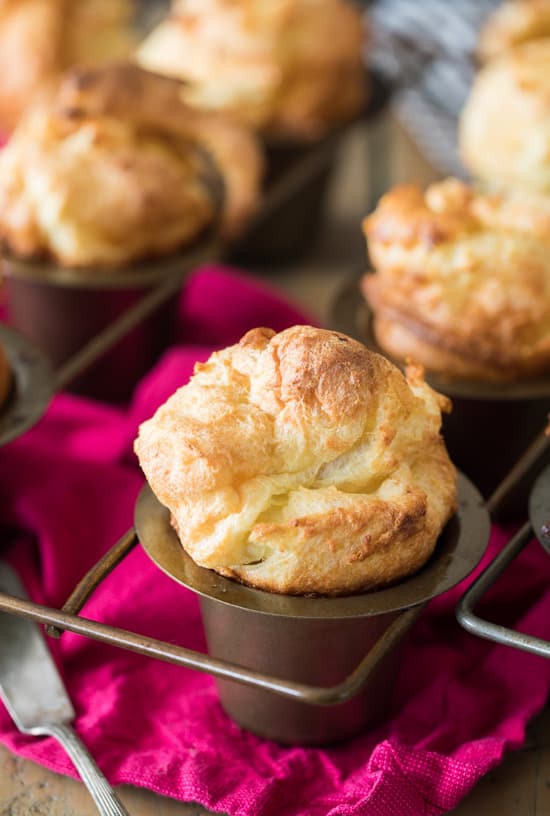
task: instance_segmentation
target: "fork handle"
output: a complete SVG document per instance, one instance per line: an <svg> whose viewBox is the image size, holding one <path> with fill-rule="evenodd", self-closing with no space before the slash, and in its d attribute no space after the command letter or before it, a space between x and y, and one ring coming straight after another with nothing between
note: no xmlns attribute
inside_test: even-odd
<svg viewBox="0 0 550 816"><path fill-rule="evenodd" d="M71 759L93 799L101 816L129 816L128 812L118 799L110 785L85 746L72 728L67 725L52 724L41 729L41 733L54 737L62 746Z"/></svg>

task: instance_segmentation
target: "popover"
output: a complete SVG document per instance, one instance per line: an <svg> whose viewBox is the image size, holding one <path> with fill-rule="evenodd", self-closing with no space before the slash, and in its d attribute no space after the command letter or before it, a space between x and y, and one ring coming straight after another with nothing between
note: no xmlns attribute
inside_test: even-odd
<svg viewBox="0 0 550 816"><path fill-rule="evenodd" d="M205 364L197 364L191 381L173 394L141 428L134 447L152 491L168 509L184 549L197 564L257 588L287 594L345 595L384 586L416 572L432 554L441 530L456 507L456 475L440 433L441 411L449 402L426 385L420 368L411 367L406 378L391 362L341 333L304 326L295 326L279 333L265 328L252 329L235 345L214 353Z"/></svg>
<svg viewBox="0 0 550 816"><path fill-rule="evenodd" d="M451 378L470 378L489 381L511 381L550 373L550 197L522 192L486 194L452 177L429 187L425 192L419 185L400 185L382 197L376 210L363 223L373 270L362 278L362 290L374 314L374 331L381 349L401 361L411 357L428 369Z"/></svg>
<svg viewBox="0 0 550 816"><path fill-rule="evenodd" d="M50 257L62 266L122 266L145 257L168 254L190 243L214 220L222 202L218 171L225 180L226 191L222 222L226 235L238 229L257 204L263 158L255 139L246 129L218 115L197 112L182 103L179 82L144 71L134 65L116 64L94 69L73 69L64 78L55 94L29 111L0 155L0 240L11 253L20 258ZM235 163L233 152L238 151L240 163Z"/></svg>
<svg viewBox="0 0 550 816"><path fill-rule="evenodd" d="M478 42L477 53L481 61L486 62L499 56L512 48L525 42L550 36L550 0L505 0L487 18L480 33Z"/></svg>
<svg viewBox="0 0 550 816"><path fill-rule="evenodd" d="M316 138L333 126L354 116L366 101L367 87L361 51L364 40L364 28L360 11L348 0L275 0L174 0L170 15L142 42L137 54L138 61L146 68L187 80L184 95L187 102L201 108L231 111L241 120L257 129L296 138Z"/></svg>
<svg viewBox="0 0 550 816"><path fill-rule="evenodd" d="M520 45L484 66L476 76L468 99L460 117L459 136L460 153L465 164L472 174L496 187L517 187L550 194L550 37Z"/></svg>
<svg viewBox="0 0 550 816"><path fill-rule="evenodd" d="M94 65L104 61L129 57L135 46L135 36L132 32L132 0L5 0L0 5L0 128L12 131L33 97L73 65Z"/></svg>

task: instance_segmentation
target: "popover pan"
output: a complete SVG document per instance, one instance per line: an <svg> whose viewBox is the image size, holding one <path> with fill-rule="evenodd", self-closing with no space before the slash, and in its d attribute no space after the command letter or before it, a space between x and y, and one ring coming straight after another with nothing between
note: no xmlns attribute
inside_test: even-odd
<svg viewBox="0 0 550 816"><path fill-rule="evenodd" d="M463 476L459 475L459 508L438 540L433 556L419 572L396 585L379 591L335 598L286 596L255 590L198 567L185 554L171 526L168 512L145 486L134 509L136 528L128 531L83 578L60 611L0 592L0 609L45 624L47 633L58 638L65 630L140 654L212 675L217 679L222 706L238 724L262 736L288 744L319 745L336 743L352 737L382 719L389 706L403 638L428 601L460 582L474 569L486 548L490 528L488 512L477 489ZM157 567L199 596L209 647L209 654L82 617L78 613L105 577L123 561L139 540ZM185 636L185 624L182 620L182 640Z"/></svg>
<svg viewBox="0 0 550 816"><path fill-rule="evenodd" d="M47 408L54 391L54 376L52 368L45 355L23 336L4 324L0 322L0 344L5 350L11 372L11 386L6 400L0 407L0 446L8 443L30 429L42 416Z"/></svg>
<svg viewBox="0 0 550 816"><path fill-rule="evenodd" d="M353 697L341 703L317 705L318 697L304 693L294 700L261 688L224 679L216 679L222 707L239 725L261 736L286 744L323 745L347 740L382 719L387 714L399 661L402 637L427 602L457 584L473 570L486 548L490 528L488 515L478 490L463 476L459 474L459 508L443 532L431 559L418 573L393 586L376 591L343 597L307 597L276 594L252 588L200 567L185 553L170 523L169 514L146 485L138 498L135 515L136 532L144 549L157 566L176 581L198 595L210 656L272 676L316 687L335 687L350 677L372 649L382 654L365 685L356 689ZM387 636L392 640L390 648L379 650ZM400 620L407 624L395 635Z"/></svg>
<svg viewBox="0 0 550 816"><path fill-rule="evenodd" d="M534 535L550 555L550 466L547 466L538 477L531 491L529 501L529 521L524 524L476 579L461 598L456 611L458 621L466 630L479 637L550 659L550 642L538 637L515 630L485 619L476 614L475 609L487 592L526 546L530 544Z"/></svg>

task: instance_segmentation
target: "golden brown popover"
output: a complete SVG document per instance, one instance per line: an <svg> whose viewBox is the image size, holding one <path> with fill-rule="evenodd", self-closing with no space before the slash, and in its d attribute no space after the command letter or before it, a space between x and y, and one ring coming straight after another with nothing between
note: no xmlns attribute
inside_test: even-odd
<svg viewBox="0 0 550 816"><path fill-rule="evenodd" d="M463 162L474 175L499 187L517 187L550 193L550 37L521 45L483 67L476 77L467 102L461 114L459 133L459 145Z"/></svg>
<svg viewBox="0 0 550 816"><path fill-rule="evenodd" d="M452 177L422 190L418 185L398 186L382 197L376 210L363 223L373 270L363 278L362 288L374 314L374 330L380 347L400 361L412 357L430 370L450 377L462 377L498 381L522 379L550 372L550 198L532 193L484 194Z"/></svg>
<svg viewBox="0 0 550 816"><path fill-rule="evenodd" d="M260 183L262 160L256 140L247 130L219 115L193 111L181 101L179 81L149 73L136 66L120 64L91 69L74 69L68 73L53 97L34 108L23 119L0 156L0 238L11 253L21 257L52 256L61 266L123 265L144 257L169 253L191 242L214 218L218 209L214 165L218 165L227 185L223 221L226 235L238 230L256 205ZM233 153L237 151L240 161L233 161ZM212 153L213 161L207 160L206 153Z"/></svg>
<svg viewBox="0 0 550 816"><path fill-rule="evenodd" d="M550 36L550 0L505 0L486 20L480 33L478 44L477 53L481 61L485 62L495 58L512 48L525 42Z"/></svg>
<svg viewBox="0 0 550 816"><path fill-rule="evenodd" d="M15 126L30 100L44 85L53 81L74 64L92 65L106 60L119 59L129 56L134 47L134 36L131 31L132 0L1 0L0 5L0 129L10 130Z"/></svg>
<svg viewBox="0 0 550 816"><path fill-rule="evenodd" d="M144 67L186 80L185 100L204 109L229 110L254 128L301 138L315 138L333 126L354 116L363 106L367 93L365 71L361 57L364 29L360 11L346 0L175 0L170 15L151 33L138 50L138 60Z"/></svg>
<svg viewBox="0 0 550 816"><path fill-rule="evenodd" d="M278 334L267 328L251 329L238 344L213 354L205 364L197 364L191 381L171 396L152 418L141 425L135 447L142 468L155 495L169 510L183 547L196 563L253 586L280 593L343 595L387 585L417 571L428 559L445 524L456 507L456 475L440 435L441 409L448 403L424 383L421 369L411 367L407 379L393 364L345 335L308 326L295 326Z"/></svg>

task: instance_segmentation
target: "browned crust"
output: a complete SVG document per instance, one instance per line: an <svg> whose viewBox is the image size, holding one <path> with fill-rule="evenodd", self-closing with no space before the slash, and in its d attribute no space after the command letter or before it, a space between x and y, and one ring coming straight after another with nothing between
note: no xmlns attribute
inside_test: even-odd
<svg viewBox="0 0 550 816"><path fill-rule="evenodd" d="M150 128L188 139L210 151L225 181L226 187L223 226L224 237L233 239L240 233L258 205L264 169L264 158L258 141L252 133L227 114L199 110L186 104L183 99L184 83L180 80L153 73L130 63L111 63L106 65L90 68L73 69L65 77L59 88L56 104L59 115L73 121L83 118L113 117L140 128Z"/></svg>
<svg viewBox="0 0 550 816"><path fill-rule="evenodd" d="M375 272L364 276L360 287L376 317L376 334L381 347L398 359L415 358L429 370L456 377L496 380L516 380L550 372L550 201L534 194L482 194L451 178L422 191L419 185L398 186L382 198L377 209L363 223Z"/></svg>

